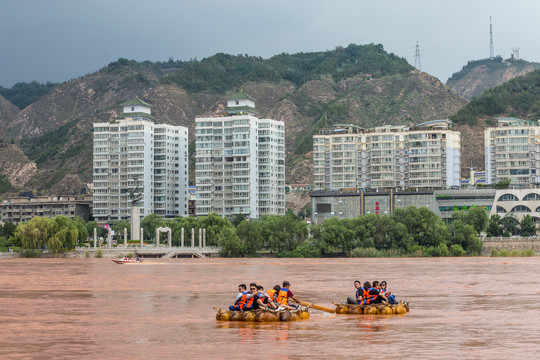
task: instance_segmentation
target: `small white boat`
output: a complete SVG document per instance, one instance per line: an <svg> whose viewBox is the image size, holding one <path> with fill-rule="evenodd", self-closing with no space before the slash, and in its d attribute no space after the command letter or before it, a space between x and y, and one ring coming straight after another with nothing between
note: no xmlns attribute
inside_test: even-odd
<svg viewBox="0 0 540 360"><path fill-rule="evenodd" d="M118 264L135 263L139 263L143 262L143 260L142 258L134 259L130 259L124 258L122 259L112 259L112 261Z"/></svg>

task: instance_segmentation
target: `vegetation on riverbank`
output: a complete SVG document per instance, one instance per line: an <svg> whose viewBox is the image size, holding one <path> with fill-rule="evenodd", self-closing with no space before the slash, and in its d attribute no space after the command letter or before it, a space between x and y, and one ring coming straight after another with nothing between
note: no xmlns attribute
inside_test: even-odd
<svg viewBox="0 0 540 360"><path fill-rule="evenodd" d="M535 255L535 254L534 250L530 249L521 251L519 250L509 250L503 249L499 250L494 248L492 248L490 254L491 257L531 257Z"/></svg>
<svg viewBox="0 0 540 360"><path fill-rule="evenodd" d="M536 233L536 225L530 216L526 216L519 222L511 213L502 218L498 215L488 216L483 208L477 207L464 211L458 211L453 214L453 221L447 224L428 208L409 207L408 209L397 209L392 215L377 215L371 214L351 219L330 218L322 223L308 227L304 220L292 211L288 211L284 216L264 216L257 220L248 220L241 214L231 221L216 214L200 217L180 217L172 219L164 219L155 214L148 215L141 222L145 243L155 243L155 232L157 227L169 227L172 231L172 246L180 246L182 229L184 233L184 246L199 246L199 230L206 230L206 246L219 246L222 257L257 257L261 253L268 253L278 257L428 257L479 255L483 244L478 234L485 233L489 236L509 236L513 235L530 236ZM9 246L13 249L18 246L25 255L30 257L45 249L58 253L74 249L79 244L85 243L93 234L93 229L97 227L99 236L107 237L106 230L91 221L86 224L79 218L71 219L61 215L51 219L38 217L15 227L11 224L5 224L0 230L0 248ZM119 242L122 238L123 228L130 229L127 221L119 221L111 225ZM492 250L491 256L533 256L529 252L510 252L503 250ZM194 235L192 242L192 228Z"/></svg>

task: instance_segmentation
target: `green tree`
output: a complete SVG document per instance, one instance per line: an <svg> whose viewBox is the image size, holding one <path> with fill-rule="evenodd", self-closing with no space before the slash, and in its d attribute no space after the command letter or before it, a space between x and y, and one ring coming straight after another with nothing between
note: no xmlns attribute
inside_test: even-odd
<svg viewBox="0 0 540 360"><path fill-rule="evenodd" d="M144 217L140 224L143 229L143 234L146 239L153 239L155 235L155 230L163 225L163 218L158 215L154 213L151 214Z"/></svg>
<svg viewBox="0 0 540 360"><path fill-rule="evenodd" d="M488 237L495 237L502 236L503 234L504 229L502 227L500 223L501 219L500 215L494 214L489 219L489 220L486 232Z"/></svg>
<svg viewBox="0 0 540 360"><path fill-rule="evenodd" d="M450 241L452 245L458 245L467 252L472 255L477 255L481 250L483 245L482 241L478 238L476 230L472 225L466 223L461 220L454 220L450 225Z"/></svg>
<svg viewBox="0 0 540 360"><path fill-rule="evenodd" d="M69 249L73 249L76 245L78 238L79 234L76 221L65 216L57 216L52 218L50 235L48 241L48 245L51 250L58 252L63 248Z"/></svg>
<svg viewBox="0 0 540 360"><path fill-rule="evenodd" d="M26 223L19 223L16 228L14 235L16 239L20 241L22 249L35 249L35 250L43 248L47 243L52 234L52 229L53 225L51 219L41 217L37 216Z"/></svg>
<svg viewBox="0 0 540 360"><path fill-rule="evenodd" d="M514 217L516 216L512 213L507 213L500 221L500 223L504 229L504 230L508 232L509 234L514 235L518 234L519 230L519 221Z"/></svg>
<svg viewBox="0 0 540 360"><path fill-rule="evenodd" d="M527 215L521 220L520 225L521 235L524 236L535 236L536 234L536 224L535 222L530 215Z"/></svg>
<svg viewBox="0 0 540 360"><path fill-rule="evenodd" d="M245 221L240 222L236 229L236 234L239 239L243 245L244 251L244 255L251 256L256 256L257 252L261 247L262 243L262 235L261 224L256 221Z"/></svg>
<svg viewBox="0 0 540 360"><path fill-rule="evenodd" d="M494 188L497 189L501 190L502 189L508 189L510 185L511 181L511 179L506 179L504 180L500 180L498 183L494 184Z"/></svg>
<svg viewBox="0 0 540 360"><path fill-rule="evenodd" d="M90 234L87 229L84 220L80 217L78 216L73 219L73 221L78 232L78 239L77 239L79 243L86 242Z"/></svg>
<svg viewBox="0 0 540 360"><path fill-rule="evenodd" d="M393 216L394 220L405 225L412 236L415 244L427 247L433 246L434 248L440 244L444 244L448 235L448 229L442 220L432 211L425 207L418 208L411 206L406 209L396 209Z"/></svg>
<svg viewBox="0 0 540 360"><path fill-rule="evenodd" d="M126 220L118 220L113 223L113 224L111 228L115 233L116 238L119 239L123 239L123 234L124 228L127 228L128 238L131 238L130 229L130 223Z"/></svg>
<svg viewBox="0 0 540 360"><path fill-rule="evenodd" d="M293 211L288 210L284 216L275 215L269 216L263 216L259 221L261 225L263 241L263 246L268 249L279 252L284 251L292 251L304 240L307 234L307 225L299 216L295 215Z"/></svg>
<svg viewBox="0 0 540 360"><path fill-rule="evenodd" d="M105 237L107 234L107 230L104 228L98 225L96 221L89 221L85 226L88 234L90 234L87 236L93 237L94 232L94 228L98 229L97 230L97 234L98 238L101 237Z"/></svg>
<svg viewBox="0 0 540 360"><path fill-rule="evenodd" d="M246 216L242 213L236 215L234 219L233 218L232 222L233 225L236 229L240 223L245 220L246 220Z"/></svg>
<svg viewBox="0 0 540 360"><path fill-rule="evenodd" d="M245 245L238 237L235 233L234 227L226 227L219 233L218 238L218 244L221 248L220 255L226 257L242 257L246 254L246 250Z"/></svg>
<svg viewBox="0 0 540 360"><path fill-rule="evenodd" d="M219 234L226 228L234 228L231 222L226 218L224 218L215 213L213 213L206 216L198 218L198 227L202 229L206 229L206 246L216 246L219 238ZM198 231L197 235L198 237Z"/></svg>
<svg viewBox="0 0 540 360"><path fill-rule="evenodd" d="M460 220L465 223L473 226L478 235L479 234L485 231L487 227L489 221L489 217L485 209L481 207L475 206L466 211L457 211L452 214L452 218L455 220Z"/></svg>
<svg viewBox="0 0 540 360"><path fill-rule="evenodd" d="M14 236L15 231L16 227L13 223L9 222L6 222L2 227L2 231L0 236L2 236L8 239Z"/></svg>

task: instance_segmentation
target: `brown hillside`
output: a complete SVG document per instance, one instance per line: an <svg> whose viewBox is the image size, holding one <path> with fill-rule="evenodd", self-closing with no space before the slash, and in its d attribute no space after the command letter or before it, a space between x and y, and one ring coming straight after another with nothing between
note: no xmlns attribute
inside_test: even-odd
<svg viewBox="0 0 540 360"><path fill-rule="evenodd" d="M28 156L36 160L39 169L25 187L47 191L52 190L70 192L84 182L92 181L92 124L97 121L107 121L117 117L122 102L138 97L153 104L153 112L157 122L165 122L189 127L191 142L194 138L193 129L195 116L212 114L223 109L227 97L238 89L219 94L206 91L190 93L176 85L158 83L159 73L127 66L101 71L60 85L53 91L20 112L6 130L5 137L12 136L21 139L23 148ZM308 183L312 181L311 135L324 125L325 114L328 110L328 126L334 121L344 121L366 127L382 124L408 124L448 117L464 105L466 100L452 92L435 78L427 74L414 71L406 74L370 79L364 76L357 76L337 82L328 77L310 81L298 87L286 81L275 83L244 83L241 89L255 98L260 117L284 120L286 127L287 182ZM337 107L340 113L332 120L332 113ZM73 189L63 185L74 183ZM56 184L64 184L57 189Z"/></svg>
<svg viewBox="0 0 540 360"><path fill-rule="evenodd" d="M5 132L12 122L17 116L20 110L17 107L0 95L0 133L5 133Z"/></svg>

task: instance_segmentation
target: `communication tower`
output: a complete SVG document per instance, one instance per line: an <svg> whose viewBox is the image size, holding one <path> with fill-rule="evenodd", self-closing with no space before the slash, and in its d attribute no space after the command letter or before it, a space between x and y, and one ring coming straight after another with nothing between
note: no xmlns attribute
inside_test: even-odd
<svg viewBox="0 0 540 360"><path fill-rule="evenodd" d="M513 47L511 48L512 50L512 59L515 60L519 60L519 53L520 47Z"/></svg>
<svg viewBox="0 0 540 360"><path fill-rule="evenodd" d="M416 42L415 59L415 68L417 68L420 72L422 71L421 66L420 52L419 45L418 41Z"/></svg>
<svg viewBox="0 0 540 360"><path fill-rule="evenodd" d="M490 17L490 59L493 59L494 57L494 49L492 33L492 26L491 15Z"/></svg>

